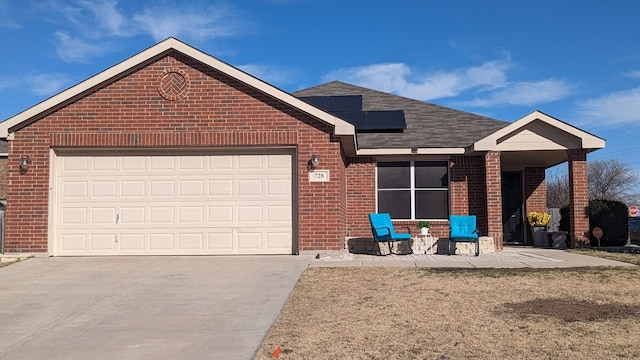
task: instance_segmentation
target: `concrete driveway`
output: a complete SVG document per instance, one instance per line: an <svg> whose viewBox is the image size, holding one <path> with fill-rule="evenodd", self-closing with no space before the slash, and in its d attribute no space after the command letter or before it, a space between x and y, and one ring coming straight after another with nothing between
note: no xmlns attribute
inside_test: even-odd
<svg viewBox="0 0 640 360"><path fill-rule="evenodd" d="M5 359L179 359L251 359L291 293L299 277L311 260L310 256L191 257L96 257L74 258L34 258L0 269L0 358Z"/></svg>

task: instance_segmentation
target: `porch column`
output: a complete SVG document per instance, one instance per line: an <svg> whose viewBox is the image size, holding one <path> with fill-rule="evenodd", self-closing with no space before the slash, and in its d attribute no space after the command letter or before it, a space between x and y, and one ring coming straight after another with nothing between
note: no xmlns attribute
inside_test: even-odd
<svg viewBox="0 0 640 360"><path fill-rule="evenodd" d="M589 243L589 239L588 235L589 231L588 204L589 206L588 189L588 181L586 155L586 150L580 149L572 149L568 151L568 170L570 190L570 200L569 209L570 225L571 247L587 246Z"/></svg>
<svg viewBox="0 0 640 360"><path fill-rule="evenodd" d="M485 156L485 178L486 200L486 208L488 236L493 237L496 249L500 251L503 247L502 201L501 192L501 152L489 151Z"/></svg>

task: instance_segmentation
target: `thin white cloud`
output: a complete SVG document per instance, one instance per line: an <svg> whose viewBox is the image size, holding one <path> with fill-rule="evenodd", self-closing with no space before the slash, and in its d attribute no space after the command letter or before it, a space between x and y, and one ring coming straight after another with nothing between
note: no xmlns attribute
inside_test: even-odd
<svg viewBox="0 0 640 360"><path fill-rule="evenodd" d="M473 89L483 91L503 87L506 82L506 71L510 65L507 61L491 61L480 65L451 71L441 71L419 76L410 67L402 63L377 64L366 66L343 69L331 72L323 77L324 81L339 80L412 98L423 100L430 100L457 96L466 91Z"/></svg>
<svg viewBox="0 0 640 360"><path fill-rule="evenodd" d="M276 86L281 86L287 84L291 84L297 81L296 70L288 68L284 68L277 66L271 65L249 64L244 65L239 65L238 68L251 75L259 79Z"/></svg>
<svg viewBox="0 0 640 360"><path fill-rule="evenodd" d="M577 111L576 118L578 123L596 125L601 127L605 127L625 125L633 125L637 126L640 122L640 87L611 93L597 98L583 100L577 103Z"/></svg>
<svg viewBox="0 0 640 360"><path fill-rule="evenodd" d="M98 45L82 39L73 37L66 32L62 31L58 31L54 34L57 40L56 49L59 57L66 62L74 62L85 63L89 62L90 58L94 56L100 55L108 50L104 45Z"/></svg>
<svg viewBox="0 0 640 360"><path fill-rule="evenodd" d="M456 101L453 105L473 107L489 107L497 105L512 105L529 106L556 101L566 97L572 93L574 86L565 81L557 79L547 79L547 80L527 82L519 82L508 84L499 90L487 93L485 97L472 99L467 101Z"/></svg>
<svg viewBox="0 0 640 360"><path fill-rule="evenodd" d="M132 30L128 24L129 22L123 14L116 8L118 4L118 0L111 0L109 1L100 2L90 1L78 1L78 4L90 11L96 20L97 25L99 29L107 32L108 34L116 36L131 36Z"/></svg>
<svg viewBox="0 0 640 360"><path fill-rule="evenodd" d="M10 12L8 1L0 0L0 28L17 29L23 28L16 20L14 16Z"/></svg>
<svg viewBox="0 0 640 360"><path fill-rule="evenodd" d="M630 77L636 78L640 78L640 70L635 70L624 74L625 76Z"/></svg>
<svg viewBox="0 0 640 360"><path fill-rule="evenodd" d="M250 27L232 7L224 4L183 4L179 6L170 6L163 2L136 8L137 3L131 3L114 0L101 1L77 0L70 2L62 2L52 0L46 10L59 14L64 21L60 26L65 28L55 32L58 55L66 62L88 62L93 58L109 51L108 47L93 45L115 39L143 35L151 36L156 42L169 37L178 37L189 42L198 42L226 37L234 36L247 31ZM122 8L127 5L127 10Z"/></svg>
<svg viewBox="0 0 640 360"><path fill-rule="evenodd" d="M145 8L142 12L135 15L131 18L142 32L150 34L157 42L168 37L182 37L199 41L236 35L239 31L239 26L233 21L236 17L228 7L221 5L216 5L202 9L186 7L153 7Z"/></svg>
<svg viewBox="0 0 640 360"><path fill-rule="evenodd" d="M69 77L62 74L52 73L50 74L29 74L24 77L24 80L27 84L30 92L39 96L50 96L55 94L67 87L70 83Z"/></svg>

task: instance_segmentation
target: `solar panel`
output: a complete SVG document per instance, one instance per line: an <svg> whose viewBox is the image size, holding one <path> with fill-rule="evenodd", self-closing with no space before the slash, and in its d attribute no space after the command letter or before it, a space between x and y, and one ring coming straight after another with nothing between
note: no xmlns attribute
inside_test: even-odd
<svg viewBox="0 0 640 360"><path fill-rule="evenodd" d="M365 124L363 130L402 130L406 128L406 122L403 110L389 110L385 111L366 111Z"/></svg>
<svg viewBox="0 0 640 360"><path fill-rule="evenodd" d="M343 96L318 96L300 97L300 99L310 104L341 118L354 125L357 132L396 131L401 131L406 129L406 122L403 110L366 111L362 111L362 103L363 99L362 95L347 95Z"/></svg>
<svg viewBox="0 0 640 360"><path fill-rule="evenodd" d="M327 96L311 96L309 97L300 97L300 99L312 105L322 109L326 110Z"/></svg>
<svg viewBox="0 0 640 360"><path fill-rule="evenodd" d="M332 114L341 118L345 120L350 123L356 127L356 131L365 127L365 122L366 112L362 111L345 111L341 112L335 111L337 112L332 112Z"/></svg>
<svg viewBox="0 0 640 360"><path fill-rule="evenodd" d="M329 96L327 100L327 104L326 111L362 111L362 95L348 95L346 96Z"/></svg>

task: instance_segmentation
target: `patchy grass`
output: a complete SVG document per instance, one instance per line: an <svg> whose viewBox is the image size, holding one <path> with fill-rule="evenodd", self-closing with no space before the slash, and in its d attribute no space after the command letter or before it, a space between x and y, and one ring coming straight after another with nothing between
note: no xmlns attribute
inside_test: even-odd
<svg viewBox="0 0 640 360"><path fill-rule="evenodd" d="M638 301L640 268L525 269L436 270L432 269L363 267L359 268L310 268L304 273L284 309L262 344L255 359L270 359L275 348L281 346L280 359L549 359L555 358L588 359L640 358L637 336L640 332L640 305Z"/></svg>
<svg viewBox="0 0 640 360"><path fill-rule="evenodd" d="M613 252L611 251L585 248L579 249L572 249L568 251L583 255L585 255L603 258L629 263L640 266L640 254L636 253Z"/></svg>

